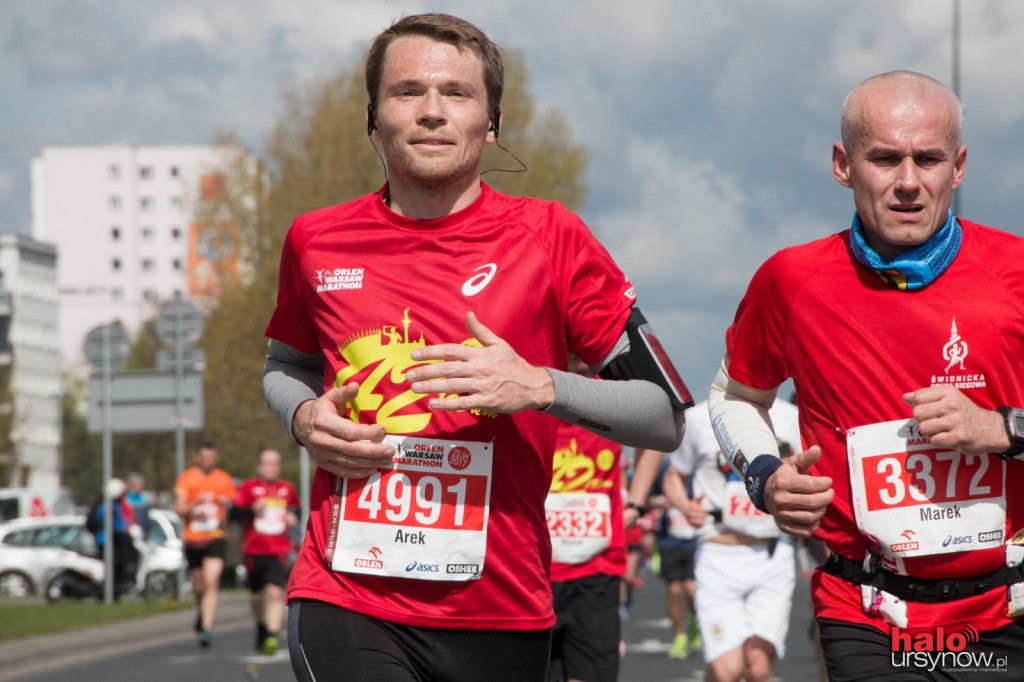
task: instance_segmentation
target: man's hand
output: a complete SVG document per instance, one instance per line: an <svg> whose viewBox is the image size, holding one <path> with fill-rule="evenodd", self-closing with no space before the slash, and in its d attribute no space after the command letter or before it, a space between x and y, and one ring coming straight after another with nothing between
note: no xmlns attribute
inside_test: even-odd
<svg viewBox="0 0 1024 682"><path fill-rule="evenodd" d="M704 498L703 493L689 500L685 508L681 510L689 525L697 529L702 528L707 520L709 513L702 503Z"/></svg>
<svg viewBox="0 0 1024 682"><path fill-rule="evenodd" d="M979 407L958 389L951 387L931 387L904 394L903 400L911 406L914 419L918 422L921 433L934 445L948 448L967 454L998 453L1005 452L1010 446L1002 415L995 411L986 410Z"/></svg>
<svg viewBox="0 0 1024 682"><path fill-rule="evenodd" d="M765 504L781 531L794 536L808 538L814 533L834 495L831 478L810 475L808 468L821 457L820 446L813 446L808 450L786 458L781 465L767 480L764 492Z"/></svg>
<svg viewBox="0 0 1024 682"><path fill-rule="evenodd" d="M346 405L358 394L358 383L349 383L342 387L331 389L314 401L306 401L297 409L293 419L293 433L298 441L303 443L319 468L341 477L352 478L365 478L374 473L378 468L391 466L395 450L393 446L382 444L386 433L383 426L359 424L344 416Z"/></svg>
<svg viewBox="0 0 1024 682"><path fill-rule="evenodd" d="M547 407L554 399L554 390L551 378L545 369L530 365L513 350L510 345L477 320L475 313L469 312L466 316L467 330L481 343L482 347L453 344L441 344L426 347L412 351L412 359L419 361L443 360L421 366L407 372L406 377L413 392L421 394L447 394L440 398L433 398L428 402L431 409L448 411L477 409L506 414Z"/></svg>

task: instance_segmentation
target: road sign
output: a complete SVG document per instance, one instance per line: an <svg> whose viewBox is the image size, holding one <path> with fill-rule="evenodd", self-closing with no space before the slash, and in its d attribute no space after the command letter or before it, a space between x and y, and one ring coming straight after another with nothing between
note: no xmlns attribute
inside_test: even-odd
<svg viewBox="0 0 1024 682"><path fill-rule="evenodd" d="M108 334L110 370L118 370L127 360L130 348L130 343L123 329L119 325L109 324L96 327L89 332L84 343L84 353L89 362L98 369L102 369L104 361L104 336Z"/></svg>
<svg viewBox="0 0 1024 682"><path fill-rule="evenodd" d="M114 372L110 377L111 394L110 399L112 431L117 432L150 432L175 430L180 424L187 430L203 429L204 423L204 413L202 373L185 371L182 375L182 392L181 421L177 420L177 405L175 387L175 377L174 373L147 371ZM91 375L89 383L89 409L88 432L93 433L102 432L104 409L102 375Z"/></svg>
<svg viewBox="0 0 1024 682"><path fill-rule="evenodd" d="M201 371L205 369L206 365L206 351L203 349L187 349L182 351L182 366L185 371ZM158 371L174 371L175 367L175 351L159 350L156 355L156 362Z"/></svg>
<svg viewBox="0 0 1024 682"><path fill-rule="evenodd" d="M203 333L204 320L199 310L194 304L182 299L176 299L163 306L161 312L156 321L155 332L162 342L168 346L175 347L176 337L180 332L182 345L187 348L193 345Z"/></svg>

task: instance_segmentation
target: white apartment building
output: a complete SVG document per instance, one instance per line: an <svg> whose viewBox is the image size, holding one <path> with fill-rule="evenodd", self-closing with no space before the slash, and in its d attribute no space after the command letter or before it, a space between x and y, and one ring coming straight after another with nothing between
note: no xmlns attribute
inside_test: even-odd
<svg viewBox="0 0 1024 682"><path fill-rule="evenodd" d="M160 305L176 296L199 300L215 288L227 265L235 269L237 240L231 230L212 230L193 224L194 209L203 192L218 191L220 171L243 151L231 146L46 146L31 165L32 206L31 235L57 246L58 326L61 371L84 375L91 371L83 352L84 337L95 327L119 320L133 339L143 323L158 315Z"/></svg>
<svg viewBox="0 0 1024 682"><path fill-rule="evenodd" d="M53 245L33 240L23 234L0 233L0 371L9 377L9 393L0 403L0 412L11 417L10 446L0 451L4 471L8 472L10 486L52 489L59 487L62 408L62 386L57 338L57 301L56 250Z"/></svg>

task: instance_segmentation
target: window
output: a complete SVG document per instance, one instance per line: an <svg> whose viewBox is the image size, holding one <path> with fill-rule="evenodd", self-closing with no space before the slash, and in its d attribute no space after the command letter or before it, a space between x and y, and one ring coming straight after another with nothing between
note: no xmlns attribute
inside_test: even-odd
<svg viewBox="0 0 1024 682"><path fill-rule="evenodd" d="M152 241L154 236L154 230L150 227L145 227L141 229L141 237L143 241Z"/></svg>
<svg viewBox="0 0 1024 682"><path fill-rule="evenodd" d="M143 293L144 299L148 302L157 302L158 298L156 291L151 289L145 289Z"/></svg>
<svg viewBox="0 0 1024 682"><path fill-rule="evenodd" d="M178 227L171 227L171 236L172 240L177 241L181 239L182 235L182 230Z"/></svg>
<svg viewBox="0 0 1024 682"><path fill-rule="evenodd" d="M116 180L120 179L121 172L120 167L116 164L111 164L108 168L108 176L110 180Z"/></svg>
<svg viewBox="0 0 1024 682"><path fill-rule="evenodd" d="M176 272L181 272L183 269L183 264L182 259L176 258L172 260L172 270Z"/></svg>
<svg viewBox="0 0 1024 682"><path fill-rule="evenodd" d="M175 196L170 199L170 203L171 207L177 210L181 210L183 206L183 199L179 196Z"/></svg>
<svg viewBox="0 0 1024 682"><path fill-rule="evenodd" d="M123 291L120 287L116 287L111 289L111 301L123 301Z"/></svg>
<svg viewBox="0 0 1024 682"><path fill-rule="evenodd" d="M140 206L141 210L145 211L149 211L154 210L155 206L155 200L151 197L143 197L140 201Z"/></svg>
<svg viewBox="0 0 1024 682"><path fill-rule="evenodd" d="M121 267L121 258L113 258L111 264L112 270L116 271L120 271Z"/></svg>
<svg viewBox="0 0 1024 682"><path fill-rule="evenodd" d="M110 234L112 241L119 241L121 237L121 231L119 227L115 226L111 228Z"/></svg>
<svg viewBox="0 0 1024 682"><path fill-rule="evenodd" d="M179 170L178 166L171 166L170 169L170 176L173 178L177 178L179 175Z"/></svg>
<svg viewBox="0 0 1024 682"><path fill-rule="evenodd" d="M109 208L112 210L117 211L121 209L121 197L114 195L109 198Z"/></svg>
<svg viewBox="0 0 1024 682"><path fill-rule="evenodd" d="M142 166L139 170L139 175L140 179L152 179L153 175L153 171L152 167L148 166Z"/></svg>
<svg viewBox="0 0 1024 682"><path fill-rule="evenodd" d="M147 258L142 260L142 270L145 272L152 272L156 270L156 266L155 259Z"/></svg>

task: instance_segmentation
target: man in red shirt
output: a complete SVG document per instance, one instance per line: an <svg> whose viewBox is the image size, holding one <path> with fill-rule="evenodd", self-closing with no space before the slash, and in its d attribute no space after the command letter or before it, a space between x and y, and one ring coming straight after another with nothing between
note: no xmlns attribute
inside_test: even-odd
<svg viewBox="0 0 1024 682"><path fill-rule="evenodd" d="M775 253L755 274L726 335L727 354L709 395L709 411L719 444L759 510L772 513L780 529L795 536L824 539L831 556L812 577L812 593L830 680L905 679L988 680L994 669L1019 666L1024 658L1022 547L1009 542L1024 523L1024 476L1024 374L1016 368L1024 354L1024 239L953 216L950 197L965 175L966 159L959 100L949 88L922 74L899 71L871 77L852 90L842 107L841 140L832 147L835 180L852 190L856 210L850 230ZM767 412L780 384L790 377L796 386L803 451L781 462Z"/></svg>
<svg viewBox="0 0 1024 682"><path fill-rule="evenodd" d="M571 422L623 444L673 450L681 439L683 409L692 402L635 304L636 294L628 280L579 217L556 202L501 194L481 181L483 147L496 141L502 120L503 67L499 48L474 25L447 14L407 15L377 36L366 58L367 131L386 159L387 182L379 192L297 217L283 244L276 311L269 322L264 387L270 409L318 463L311 489L310 521L289 582L289 649L298 679L402 680L483 679L514 682L544 678L554 614L549 576L551 545L543 506L551 484L557 420ZM566 372L571 351L604 381Z"/></svg>
<svg viewBox="0 0 1024 682"><path fill-rule="evenodd" d="M257 626L256 649L270 656L277 651L284 612L284 588L288 579L288 556L292 549L292 541L288 531L298 523L299 498L293 484L281 478L281 455L277 450L267 449L260 453L257 477L246 480L239 487L231 512L232 518L244 521L245 527L242 549L245 559L253 613Z"/></svg>

